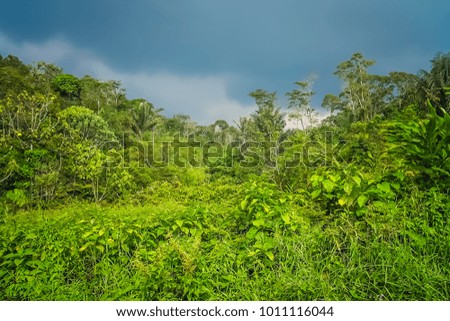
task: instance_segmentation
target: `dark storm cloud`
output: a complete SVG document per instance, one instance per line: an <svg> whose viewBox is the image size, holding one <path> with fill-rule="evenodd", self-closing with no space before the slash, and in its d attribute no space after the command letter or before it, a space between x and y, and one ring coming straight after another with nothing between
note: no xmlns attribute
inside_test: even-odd
<svg viewBox="0 0 450 321"><path fill-rule="evenodd" d="M415 73L422 68L428 68L430 60L437 51L449 52L450 38L448 31L450 6L445 0L425 1L287 0L273 1L251 0L190 0L146 1L142 0L74 1L33 1L17 0L3 4L0 13L0 31L15 43L42 43L54 39L68 42L74 47L88 51L103 63L118 73L168 73L185 77L204 77L225 75L233 80L226 82L226 94L243 104L249 104L248 92L258 88L279 92L280 96L292 88L294 82L305 78L313 73L318 75L316 105L320 104L321 96L327 92L336 92L339 88L339 83L332 74L337 64L349 58L355 51L362 51L366 57L378 61L371 71L383 73L395 70ZM191 114L195 117L200 112L193 107ZM5 54L0 42L0 54ZM179 107L168 106L174 110Z"/></svg>

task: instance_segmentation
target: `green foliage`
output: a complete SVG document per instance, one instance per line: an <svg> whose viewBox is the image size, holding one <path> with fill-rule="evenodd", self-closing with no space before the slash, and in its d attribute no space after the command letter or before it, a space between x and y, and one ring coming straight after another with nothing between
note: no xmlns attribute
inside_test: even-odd
<svg viewBox="0 0 450 321"><path fill-rule="evenodd" d="M371 108L375 107L374 106L371 101L371 87L369 82L370 76L367 71L367 68L374 65L375 61L371 60L365 60L361 53L354 53L350 60L340 63L337 67L337 69L334 74L344 81L344 88L339 97L331 95L326 96L322 105L332 111L335 110L342 110L348 115L350 122L362 120L366 121L372 118L373 114Z"/></svg>
<svg viewBox="0 0 450 321"><path fill-rule="evenodd" d="M419 79L417 87L419 94L419 103L422 110L427 111L427 102L430 101L434 106L438 107L438 112L441 108L447 112L450 112L450 100L448 94L448 87L450 87L450 53L445 54L441 53L438 53L431 62L432 66L429 72L422 70L419 75Z"/></svg>
<svg viewBox="0 0 450 321"><path fill-rule="evenodd" d="M11 191L8 191L5 196L9 200L15 205L19 206L17 207L22 207L28 203L29 202L28 198L23 190L19 189L15 189Z"/></svg>
<svg viewBox="0 0 450 321"><path fill-rule="evenodd" d="M363 219L370 208L376 208L383 204L395 205L394 200L401 187L401 183L404 179L404 174L400 170L387 177L383 177L372 173L365 173L361 172L354 166L345 166L345 167L321 172L317 172L309 178L309 187L306 192L312 200L324 205L324 210L330 215L335 215L341 213L351 214Z"/></svg>
<svg viewBox="0 0 450 321"><path fill-rule="evenodd" d="M96 114L91 110L82 106L72 106L65 109L58 114L61 124L62 130L64 135L75 141L86 140L91 140L96 145L100 145L107 143L111 143L116 140L113 132L110 130L108 125L104 119Z"/></svg>
<svg viewBox="0 0 450 321"><path fill-rule="evenodd" d="M448 244L450 231L447 215L449 208L448 198L436 189L424 194L416 190L394 206L388 206L392 184L385 182L376 184L378 204L371 200L366 201L367 210L362 220L342 215L333 220L317 221L308 204L299 205L299 196L281 193L275 186L254 180L237 193L233 185L218 184L194 188L159 185L151 199L160 199L160 204L116 208L77 204L59 210L23 212L5 216L0 227L0 290L2 300L286 300L306 299L311 300L445 300L449 292ZM337 187L324 180L318 184L332 194ZM251 223L242 227L243 217L248 217ZM354 185L358 186L359 179L353 179Z"/></svg>
<svg viewBox="0 0 450 321"><path fill-rule="evenodd" d="M258 109L252 116L252 120L254 121L256 128L261 136L263 138L268 141L277 141L281 136L283 130L285 126L284 115L276 104L276 92L270 93L263 90L259 89L253 92L249 95L254 98Z"/></svg>
<svg viewBox="0 0 450 321"><path fill-rule="evenodd" d="M312 106L311 108L311 100L315 93L312 89L314 79L312 77L306 81L298 82L294 83L299 87L285 94L288 98L288 107L294 111L289 113L289 117L290 119L300 123L302 130L305 130L316 125L317 121L316 118L318 114Z"/></svg>
<svg viewBox="0 0 450 321"><path fill-rule="evenodd" d="M132 120L132 124L131 128L138 139L142 140L144 133L148 131L153 129L159 123L160 119L158 113L162 111L162 109L155 109L152 104L142 99L140 99L131 101L132 106L129 112L130 112Z"/></svg>
<svg viewBox="0 0 450 321"><path fill-rule="evenodd" d="M87 76L79 80L51 64L24 65L15 57L0 58L0 285L0 300L378 300L447 300L450 296L450 232L449 169L450 117L441 105L449 90L445 78L446 60L436 59L431 73L435 80L430 98L429 113L424 117L414 75L393 72L387 76L371 75L366 70L374 63L358 53L338 67L336 73L344 82L343 93L325 96L324 105L338 112L318 127L304 126L304 130L286 130L283 113L276 103L276 94L258 90L251 93L258 107L250 117L241 119L231 126L221 119L210 125L198 126L188 115L162 116L159 109L143 99L128 100L118 81L100 81ZM314 115L311 107L312 81L295 83L299 87L287 94L290 107L311 124ZM223 153L207 161L204 146L222 149ZM177 143L182 147L166 153Z"/></svg>
<svg viewBox="0 0 450 321"><path fill-rule="evenodd" d="M80 94L81 88L79 80L75 76L68 74L61 74L56 76L53 80L53 85L56 91L60 93L62 96L67 97L70 99L79 98Z"/></svg>
<svg viewBox="0 0 450 321"><path fill-rule="evenodd" d="M427 186L440 186L444 187L448 186L450 177L449 156L450 158L450 115L441 109L442 116L438 115L435 108L429 103L429 113L426 119L412 119L408 121L393 121L388 128L391 148L396 155L401 155L404 160L406 168L411 170L416 179Z"/></svg>

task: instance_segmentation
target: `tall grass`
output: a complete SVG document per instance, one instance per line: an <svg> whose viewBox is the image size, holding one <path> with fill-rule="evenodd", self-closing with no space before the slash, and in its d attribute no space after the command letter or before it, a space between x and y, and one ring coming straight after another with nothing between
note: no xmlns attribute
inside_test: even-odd
<svg viewBox="0 0 450 321"><path fill-rule="evenodd" d="M266 195L264 190L233 189L222 187L229 194L226 199L210 193L211 186L200 186L194 191L187 188L177 194L176 199L167 199L160 203L114 207L101 207L97 205L77 204L54 210L25 212L4 216L0 224L0 299L5 300L448 300L450 296L450 271L448 247L448 233L433 230L433 225L425 222L448 208L444 196L435 191L427 194L412 193L394 206L376 207L370 205L363 219L345 213L329 218L328 213L317 213L315 207L292 200L279 202L265 198L261 208L271 203L271 223L262 227L253 215L261 215L244 206L242 200ZM239 226L239 217L246 217L257 222L258 230L256 234ZM434 227L448 230L447 222L437 221ZM276 193L276 199L289 199L289 195ZM328 220L319 219L323 214ZM182 202L179 195L185 195ZM195 193L196 197L186 197Z"/></svg>

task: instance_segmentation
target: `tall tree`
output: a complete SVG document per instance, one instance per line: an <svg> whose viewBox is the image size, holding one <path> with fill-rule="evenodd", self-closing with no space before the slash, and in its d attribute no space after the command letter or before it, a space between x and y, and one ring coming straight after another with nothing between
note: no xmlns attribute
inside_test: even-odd
<svg viewBox="0 0 450 321"><path fill-rule="evenodd" d="M160 120L159 114L163 109L155 109L153 105L147 101L143 99L135 99L130 102L132 106L130 110L131 115L132 119L132 130L138 139L143 139L143 135L148 131L153 129Z"/></svg>
<svg viewBox="0 0 450 321"><path fill-rule="evenodd" d="M337 96L328 93L324 98L322 106L332 111L338 110L344 112L348 117L350 122L367 119L368 115L367 111L370 105L369 96L369 89L367 68L375 63L371 60L365 60L361 53L354 53L350 60L341 63L337 66L337 70L333 73L344 81L344 90Z"/></svg>
<svg viewBox="0 0 450 321"><path fill-rule="evenodd" d="M367 68L375 64L375 60L366 60L360 52L353 54L350 60L340 63L337 67L337 69L334 74L344 81L344 89L340 96L341 99L344 103L344 109L349 112L353 120L369 120L370 98L369 91L370 89L368 79L369 81L369 75L367 71Z"/></svg>
<svg viewBox="0 0 450 321"><path fill-rule="evenodd" d="M80 82L78 78L70 74L60 74L53 79L53 83L55 90L61 94L61 96L66 98L70 101L75 100L80 98L80 94L81 88Z"/></svg>
<svg viewBox="0 0 450 321"><path fill-rule="evenodd" d="M112 81L101 81L85 75L80 81L81 91L80 95L82 105L95 111L96 113L101 114L107 118L122 106L126 100L125 95L125 90L121 86L120 82L111 80Z"/></svg>
<svg viewBox="0 0 450 321"><path fill-rule="evenodd" d="M26 65L21 62L17 57L9 55L3 59L0 55L0 99L4 98L8 95L17 95L21 92L25 90L29 91L31 89L29 76L30 72L30 68Z"/></svg>
<svg viewBox="0 0 450 321"><path fill-rule="evenodd" d="M62 68L50 63L42 62L37 62L30 67L30 76L33 78L32 83L35 89L46 95L53 94L54 85L53 82L56 77L61 76L63 72Z"/></svg>
<svg viewBox="0 0 450 321"><path fill-rule="evenodd" d="M311 77L305 81L298 82L294 83L299 87L285 94L288 98L288 108L292 109L289 114L289 118L299 122L302 130L308 130L309 127L317 123L317 113L311 105L311 100L315 93L312 88L314 83L315 77Z"/></svg>
<svg viewBox="0 0 450 321"><path fill-rule="evenodd" d="M417 88L419 80L418 76L404 72L390 72L389 75L390 82L393 87L393 93L394 97L391 103L392 107L400 110L404 108L413 104L417 103L418 97Z"/></svg>
<svg viewBox="0 0 450 321"><path fill-rule="evenodd" d="M259 89L248 94L254 98L258 109L251 116L260 135L267 141L278 141L282 134L285 126L284 113L282 113L280 108L276 104L276 92L270 92L272 93Z"/></svg>
<svg viewBox="0 0 450 321"><path fill-rule="evenodd" d="M234 121L238 131L240 140L243 143L253 140L257 130L254 122L252 118L248 117L240 117L238 121Z"/></svg>
<svg viewBox="0 0 450 321"><path fill-rule="evenodd" d="M449 112L450 110L450 96L447 94L450 89L450 52L446 54L438 53L431 62L432 62L432 66L429 72L422 70L419 74L419 91L421 94L422 100L421 105L425 110L429 110L425 101L430 100L434 106L440 107Z"/></svg>

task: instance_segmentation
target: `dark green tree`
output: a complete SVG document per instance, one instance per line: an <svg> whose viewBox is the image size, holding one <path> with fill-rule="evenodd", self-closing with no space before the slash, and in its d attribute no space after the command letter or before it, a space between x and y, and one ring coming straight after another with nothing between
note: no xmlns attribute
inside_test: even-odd
<svg viewBox="0 0 450 321"><path fill-rule="evenodd" d="M78 78L72 75L68 74L62 74L57 76L53 80L53 85L55 89L61 96L70 100L76 99L80 98L81 87L80 82Z"/></svg>
<svg viewBox="0 0 450 321"><path fill-rule="evenodd" d="M29 91L31 89L31 85L29 77L30 73L30 67L22 63L17 57L10 55L4 58L0 57L0 99L4 98L9 94L13 95L17 95L21 92L25 90Z"/></svg>

